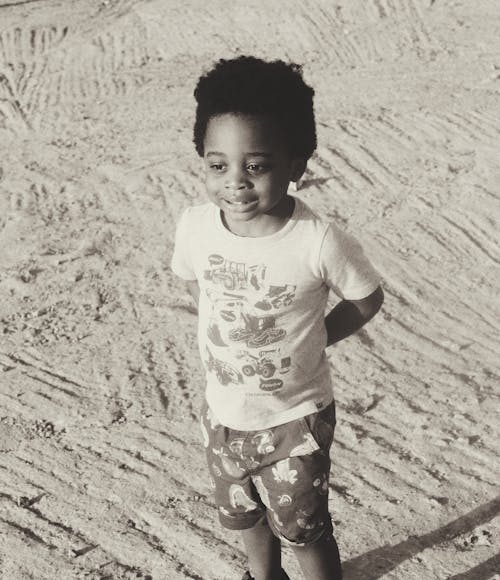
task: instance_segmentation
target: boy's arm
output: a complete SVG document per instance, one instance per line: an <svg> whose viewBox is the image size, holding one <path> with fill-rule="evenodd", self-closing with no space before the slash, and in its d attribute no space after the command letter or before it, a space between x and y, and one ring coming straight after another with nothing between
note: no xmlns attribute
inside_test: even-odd
<svg viewBox="0 0 500 580"><path fill-rule="evenodd" d="M193 298L197 308L198 306L200 291L199 285L196 279L191 281L186 282L188 289L189 292Z"/></svg>
<svg viewBox="0 0 500 580"><path fill-rule="evenodd" d="M343 300L335 306L325 318L325 324L327 331L327 347L353 334L357 331L373 317L379 310L384 300L384 295L380 285L374 292L367 297L360 300Z"/></svg>

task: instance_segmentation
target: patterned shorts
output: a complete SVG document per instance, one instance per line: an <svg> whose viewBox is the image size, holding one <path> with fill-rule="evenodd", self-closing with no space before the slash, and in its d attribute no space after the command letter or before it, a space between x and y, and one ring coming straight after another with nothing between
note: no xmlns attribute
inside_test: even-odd
<svg viewBox="0 0 500 580"><path fill-rule="evenodd" d="M331 462L329 452L332 443L335 425L335 408L333 403L321 411L275 427L254 431L241 431L232 429L219 424L205 403L202 410L201 423L209 469L221 523L224 527L235 530L250 529L265 515L274 534L286 543L296 546L314 543L326 532L331 532L332 528L328 507L328 481Z"/></svg>

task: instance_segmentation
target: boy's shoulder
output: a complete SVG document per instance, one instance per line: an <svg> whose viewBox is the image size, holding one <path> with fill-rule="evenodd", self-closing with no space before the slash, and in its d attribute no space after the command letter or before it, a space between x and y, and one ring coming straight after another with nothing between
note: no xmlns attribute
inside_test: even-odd
<svg viewBox="0 0 500 580"><path fill-rule="evenodd" d="M294 196L295 202L297 207L296 212L298 219L306 222L310 222L313 224L323 224L327 225L328 221L324 218L306 202L300 198Z"/></svg>
<svg viewBox="0 0 500 580"><path fill-rule="evenodd" d="M308 228L308 234L320 242L320 253L329 256L335 255L339 256L344 255L349 255L359 251L360 247L356 237L342 226L329 216L322 216L308 205L301 200L302 209L301 214L303 224Z"/></svg>
<svg viewBox="0 0 500 580"><path fill-rule="evenodd" d="M333 220L323 216L310 206L306 202L299 198L295 198L298 205L297 220L310 230L314 230L317 235L324 236L329 231L335 236L342 235L342 230Z"/></svg>
<svg viewBox="0 0 500 580"><path fill-rule="evenodd" d="M195 205L186 207L179 216L177 224L177 230L182 234L192 236L195 234L199 235L208 230L209 232L213 230L216 222L216 206L209 202L203 204Z"/></svg>

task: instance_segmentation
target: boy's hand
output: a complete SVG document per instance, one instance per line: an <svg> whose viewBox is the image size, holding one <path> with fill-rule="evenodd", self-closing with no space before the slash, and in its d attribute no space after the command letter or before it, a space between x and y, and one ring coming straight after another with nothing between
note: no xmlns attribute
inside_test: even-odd
<svg viewBox="0 0 500 580"><path fill-rule="evenodd" d="M384 300L384 295L380 285L372 294L365 298L360 300L344 300L335 306L325 318L325 324L327 331L327 347L353 334L357 331L373 317L379 310Z"/></svg>

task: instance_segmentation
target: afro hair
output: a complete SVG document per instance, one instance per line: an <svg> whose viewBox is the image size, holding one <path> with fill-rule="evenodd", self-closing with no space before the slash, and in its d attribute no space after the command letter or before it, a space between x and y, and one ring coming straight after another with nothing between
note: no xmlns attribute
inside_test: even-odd
<svg viewBox="0 0 500 580"><path fill-rule="evenodd" d="M220 59L208 73L200 77L194 92L197 103L194 131L194 141L197 153L202 157L204 153L204 139L208 123L211 117L229 113L266 116L274 120L283 132L289 153L294 158L301 158L308 161L317 146L313 102L314 90L304 82L300 65L279 60L268 62L249 56L242 56L230 60Z"/></svg>

